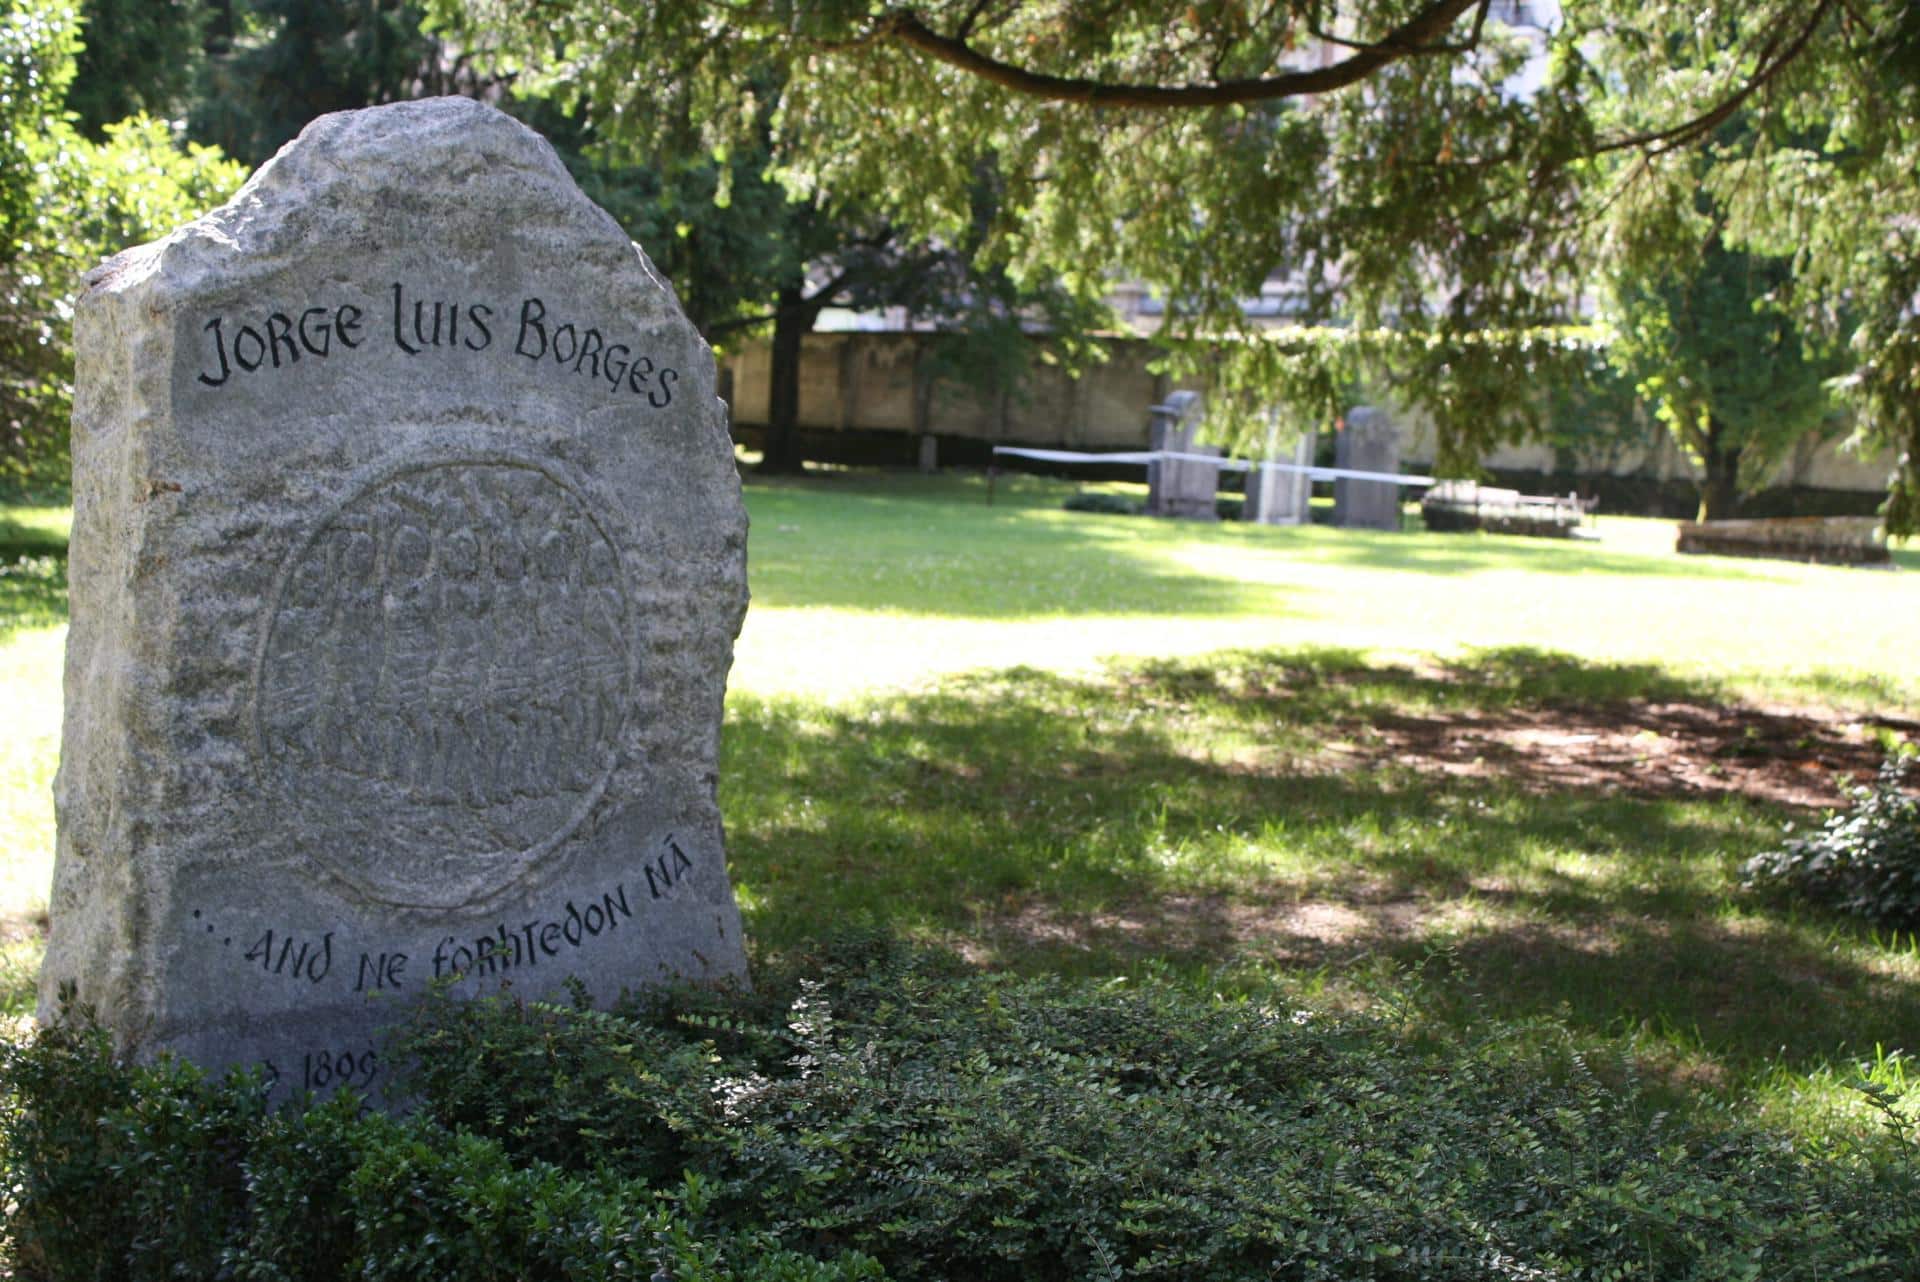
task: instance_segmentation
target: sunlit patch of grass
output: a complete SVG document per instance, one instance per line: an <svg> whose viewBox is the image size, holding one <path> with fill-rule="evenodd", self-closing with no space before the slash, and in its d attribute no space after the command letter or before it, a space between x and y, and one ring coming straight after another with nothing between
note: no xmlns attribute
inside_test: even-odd
<svg viewBox="0 0 1920 1282"><path fill-rule="evenodd" d="M45 909L50 884L54 836L51 787L58 761L61 714L61 673L65 627L25 629L0 640L0 708L5 708L8 722L4 750L0 752L0 940Z"/></svg>
<svg viewBox="0 0 1920 1282"><path fill-rule="evenodd" d="M72 520L72 509L68 505L33 501L18 503L0 501L0 556L40 553L65 553Z"/></svg>
<svg viewBox="0 0 1920 1282"><path fill-rule="evenodd" d="M760 694L805 693L837 698L946 673L1019 664L1091 673L1105 656L1182 657L1234 647L1326 646L1414 660L1514 649L1557 651L1593 664L1655 669L1745 697L1877 710L1920 707L1920 668L1910 638L1920 634L1920 579L1901 573L1674 554L1671 523L1603 518L1596 542L1181 522L1061 510L1072 482L1003 475L989 507L981 477L844 472L748 485L754 606L742 638L734 687Z"/></svg>
<svg viewBox="0 0 1920 1282"><path fill-rule="evenodd" d="M63 554L40 553L0 558L0 645L17 632L57 627L65 621L67 604L66 561Z"/></svg>

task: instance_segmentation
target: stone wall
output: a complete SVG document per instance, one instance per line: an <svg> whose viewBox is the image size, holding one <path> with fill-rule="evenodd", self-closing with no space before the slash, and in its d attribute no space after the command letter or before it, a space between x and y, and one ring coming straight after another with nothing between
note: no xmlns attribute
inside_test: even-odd
<svg viewBox="0 0 1920 1282"><path fill-rule="evenodd" d="M1115 340L1111 359L1077 379L1038 359L1019 395L984 398L961 386L932 382L925 374L938 345L949 340L937 334L846 332L808 335L803 344L799 418L801 428L848 434L849 443L864 433L936 434L943 437L1091 450L1144 448L1148 407L1163 400L1173 384L1146 369L1156 350L1141 340ZM727 360L735 424L749 429L765 426L769 393L770 350L763 344L731 355Z"/></svg>
<svg viewBox="0 0 1920 1282"><path fill-rule="evenodd" d="M929 433L941 438L939 457L942 463L985 463L992 443L1094 450L1141 449L1148 444L1148 406L1163 402L1177 384L1147 369L1158 350L1144 338L1109 339L1110 359L1075 380L1037 356L1022 395L983 399L964 387L929 386L924 372L937 345L950 339L930 333L848 331L811 334L803 345L799 420L808 456L833 461L910 464L918 458L918 438ZM1890 454L1861 459L1831 443L1807 442L1783 463L1769 485L1862 496L1863 503L1882 492L1893 465ZM732 407L736 438L754 445L767 417L770 353L763 343L726 357L723 390ZM1652 433L1649 449L1625 452L1605 464L1598 475L1684 489L1691 466L1664 433ZM1553 449L1540 445L1508 445L1490 452L1483 463L1505 482L1527 487L1527 476L1557 479L1548 489L1567 488ZM1407 470L1424 470L1434 457L1434 428L1424 416L1396 408L1392 412Z"/></svg>

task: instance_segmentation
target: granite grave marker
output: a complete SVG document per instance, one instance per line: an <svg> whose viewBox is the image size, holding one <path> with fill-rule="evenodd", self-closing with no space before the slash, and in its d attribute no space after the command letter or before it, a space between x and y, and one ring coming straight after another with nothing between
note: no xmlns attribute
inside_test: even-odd
<svg viewBox="0 0 1920 1282"><path fill-rule="evenodd" d="M1363 405L1350 410L1336 440L1336 468L1392 474L1400 471L1399 438L1395 425L1384 411ZM1397 531L1402 527L1400 487L1393 483L1342 477L1334 481L1334 525L1343 528L1364 528Z"/></svg>
<svg viewBox="0 0 1920 1282"><path fill-rule="evenodd" d="M1209 521L1217 520L1216 499L1220 467L1192 459L1159 460L1148 464L1148 513L1155 516ZM1203 426L1200 394L1185 389L1171 393L1164 404L1150 407L1149 449L1194 455L1218 456L1220 447L1199 445L1195 442Z"/></svg>
<svg viewBox="0 0 1920 1282"><path fill-rule="evenodd" d="M1245 513L1245 520L1268 525L1287 526L1306 524L1310 521L1312 482L1308 471L1256 468L1248 474ZM1283 454L1279 446L1280 433L1277 427L1268 434L1266 455L1305 470L1313 465L1317 435L1310 430L1294 438L1291 449Z"/></svg>
<svg viewBox="0 0 1920 1282"><path fill-rule="evenodd" d="M726 674L746 603L744 514L711 355L646 257L574 184L545 141L490 106L443 98L321 117L217 212L95 270L78 308L71 595L57 859L40 1015L71 985L131 1054L170 1048L209 1066L260 1062L287 1087L380 1086L376 1031L429 983L548 996L571 974L601 998L672 977L717 982L744 978L745 963L715 797L717 742Z"/></svg>

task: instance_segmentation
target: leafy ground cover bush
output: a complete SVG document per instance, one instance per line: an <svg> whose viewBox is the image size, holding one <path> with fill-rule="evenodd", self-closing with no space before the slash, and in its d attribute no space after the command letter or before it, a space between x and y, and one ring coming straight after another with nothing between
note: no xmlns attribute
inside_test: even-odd
<svg viewBox="0 0 1920 1282"><path fill-rule="evenodd" d="M968 975L946 957L867 938L814 956L749 996L671 993L606 1012L499 1001L427 1004L392 1049L410 1065L411 1112L389 1118L346 1094L273 1112L247 1077L210 1082L177 1065L117 1065L95 1033L53 1030L8 1048L0 1065L9 1249L22 1274L53 1277L428 1278L920 1279L1653 1277L1912 1276L1920 1269L1920 1169L1899 1104L1888 1141L1815 1154L1738 1123L1681 1122L1657 1111L1620 1064L1594 1062L1537 1024L1434 1033L1385 1015L1337 1016L1155 979L1118 983Z"/></svg>
<svg viewBox="0 0 1920 1282"><path fill-rule="evenodd" d="M1788 837L1780 848L1757 855L1743 866L1749 885L1784 887L1873 922L1898 929L1920 929L1920 798L1908 790L1920 758L1912 749L1890 754L1872 783L1848 788L1850 806L1830 813L1819 831L1803 837Z"/></svg>

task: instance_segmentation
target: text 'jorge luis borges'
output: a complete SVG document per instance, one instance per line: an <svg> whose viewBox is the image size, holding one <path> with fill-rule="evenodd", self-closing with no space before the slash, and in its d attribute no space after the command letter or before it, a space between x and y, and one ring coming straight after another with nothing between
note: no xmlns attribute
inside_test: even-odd
<svg viewBox="0 0 1920 1282"><path fill-rule="evenodd" d="M631 395L660 410L671 404L679 374L613 334L559 315L541 297L527 296L513 309L503 311L486 302L428 299L410 295L402 282L390 286L390 324L371 328L367 309L350 302L327 302L298 309L243 316L214 316L203 325L203 358L198 382L219 389L235 378L289 369L302 363L331 361L384 341L411 358L435 353L480 353L496 350L506 357L523 359L543 374L603 382L611 393Z"/></svg>

